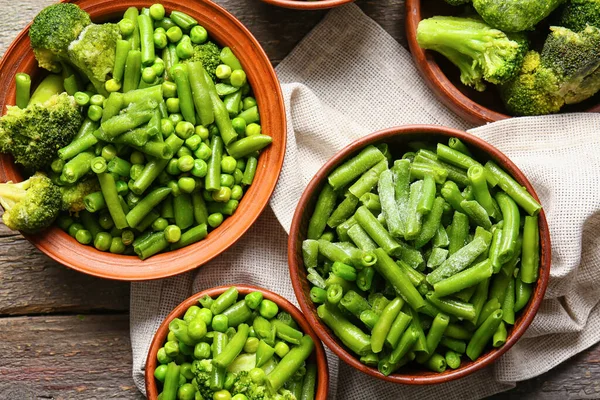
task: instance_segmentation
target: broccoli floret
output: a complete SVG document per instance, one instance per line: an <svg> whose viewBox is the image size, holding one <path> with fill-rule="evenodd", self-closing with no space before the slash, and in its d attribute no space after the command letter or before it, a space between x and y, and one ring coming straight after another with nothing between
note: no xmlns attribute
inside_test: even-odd
<svg viewBox="0 0 600 400"><path fill-rule="evenodd" d="M507 83L500 86L500 94L508 111L513 115L525 116L551 114L559 111L564 104L564 99L555 93L558 91L558 81L554 73L541 65L541 58L539 53L535 51L531 51L526 54L520 73L514 79Z"/></svg>
<svg viewBox="0 0 600 400"><path fill-rule="evenodd" d="M473 0L473 6L481 17L489 24L493 27L506 32L519 32L533 29L539 22L545 18L561 4L565 0Z"/></svg>
<svg viewBox="0 0 600 400"><path fill-rule="evenodd" d="M600 88L600 54L598 50L600 46L600 29L593 26L587 26L582 32L574 32L564 27L551 27L551 32L545 41L541 56L541 64L555 74L558 80L559 89L557 94L564 98L566 104L573 104L578 103L594 95Z"/></svg>
<svg viewBox="0 0 600 400"><path fill-rule="evenodd" d="M474 18L452 17L438 16L423 20L419 24L417 31L417 41L422 48L438 51L447 57L461 69L461 80L466 84L482 91L485 87L480 77L482 77L489 82L499 84L506 82L516 75L520 68L528 46L527 39L522 35L515 35L511 38L501 31L491 27L484 22Z"/></svg>
<svg viewBox="0 0 600 400"><path fill-rule="evenodd" d="M470 3L472 1L470 0L445 0L446 2L447 3L453 6L458 6Z"/></svg>
<svg viewBox="0 0 600 400"><path fill-rule="evenodd" d="M68 61L89 78L96 89L101 94L108 95L103 84L110 78L114 66L116 50L116 43L121 37L120 31L117 24L106 23L101 25L92 24L86 27L75 41L71 42L68 48Z"/></svg>
<svg viewBox="0 0 600 400"><path fill-rule="evenodd" d="M12 154L16 162L32 170L40 170L49 165L56 156L57 150L71 142L81 125L82 117L78 106L72 96L63 93L59 95L54 95L43 104L31 104L24 109L13 106L7 106L7 112L0 120L0 152Z"/></svg>
<svg viewBox="0 0 600 400"><path fill-rule="evenodd" d="M61 205L60 190L47 176L41 173L37 173L27 180L19 183L10 183L0 184L0 203L4 209L3 220L6 226L13 230L19 230L28 233L35 233L50 226L58 216Z"/></svg>
<svg viewBox="0 0 600 400"><path fill-rule="evenodd" d="M192 383L200 393L204 399L212 399L214 391L210 387L210 383L213 369L212 360L208 359L203 360L197 360L192 363L192 372L194 376Z"/></svg>
<svg viewBox="0 0 600 400"><path fill-rule="evenodd" d="M89 15L75 4L69 3L58 3L45 8L35 17L29 30L29 35L34 52L40 66L53 72L59 72L61 69L60 61L67 56L67 49L70 43L77 38L83 29L91 23Z"/></svg>
<svg viewBox="0 0 600 400"><path fill-rule="evenodd" d="M192 57L191 57L184 62L201 62L204 68L214 81L216 81L216 68L221 64L220 55L220 50L218 46L213 42L210 41L203 44L193 46L194 50Z"/></svg>
<svg viewBox="0 0 600 400"><path fill-rule="evenodd" d="M561 8L556 23L559 26L565 27L578 32L584 30L588 24L600 28L600 0L570 0Z"/></svg>
<svg viewBox="0 0 600 400"><path fill-rule="evenodd" d="M84 197L91 193L96 192L100 190L100 186L97 178L95 176L83 180L73 185L65 186L60 187L62 202L62 211L66 211L70 213L76 213L85 209L84 200L83 202Z"/></svg>

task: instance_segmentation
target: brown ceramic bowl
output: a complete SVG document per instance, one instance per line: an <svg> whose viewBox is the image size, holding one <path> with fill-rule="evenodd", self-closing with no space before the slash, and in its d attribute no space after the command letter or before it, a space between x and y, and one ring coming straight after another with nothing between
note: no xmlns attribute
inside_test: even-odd
<svg viewBox="0 0 600 400"><path fill-rule="evenodd" d="M280 310L288 312L298 324L303 332L311 336L315 344L315 350L311 356L311 361L316 363L318 372L317 379L317 384L315 396L315 400L326 400L329 386L329 374L327 360L322 343L321 342L300 310L284 298L277 294L268 290L258 287L247 285L234 285L238 289L240 296L256 291L262 292L264 298L273 301L278 305ZM166 341L167 336L169 332L169 323L175 318L182 318L186 311L190 306L198 304L198 300L205 295L212 297L216 297L232 286L232 285L211 288L195 294L185 300L174 309L164 320L153 337L147 358L145 369L145 380L146 394L149 400L153 400L157 399L159 393L154 376L154 371L157 366L156 354Z"/></svg>
<svg viewBox="0 0 600 400"><path fill-rule="evenodd" d="M90 246L83 246L56 226L38 235L26 235L27 239L48 256L65 265L81 272L105 278L124 280L146 280L166 277L182 273L206 263L224 251L239 239L259 216L267 204L277 182L284 158L286 139L286 122L283 100L278 80L268 58L255 38L240 22L225 10L209 0L200 0L184 3L173 0L160 1L168 11L175 9L187 13L195 18L206 28L213 39L221 45L231 47L244 67L261 111L261 123L264 131L273 137L273 143L261 153L258 167L253 184L244 196L235 214L227 219L219 228L211 232L203 241L176 251L160 254L143 261L134 256L117 255L98 251ZM28 72L36 84L45 74L37 65L30 44L27 27L11 45L4 55L0 67L0 86L7 89L0 93L0 109L4 111L6 105L15 104L14 74L18 72ZM127 8L131 6L139 8L153 4L152 0L126 0L115 2L95 0L82 0L74 2L90 14L93 21L100 22L120 19ZM10 156L0 154L0 181L20 181L24 178Z"/></svg>
<svg viewBox="0 0 600 400"><path fill-rule="evenodd" d="M481 139L462 131L439 126L427 125L412 125L392 128L371 134L354 142L338 153L323 166L311 181L305 190L296 209L291 228L288 244L288 260L293 287L302 311L313 328L324 343L345 362L356 369L374 377L391 382L416 385L442 383L466 376L491 364L515 344L523 334L532 321L542 301L549 279L551 256L550 235L544 211L539 213L539 225L541 250L540 273L531 298L528 304L520 314L509 334L506 344L500 348L489 350L474 362L464 360L459 368L455 370L448 369L443 374L422 370L405 368L396 373L386 377L375 368L369 367L361 363L356 355L348 350L327 326L318 317L315 306L310 299L309 291L311 286L306 278L307 273L303 264L301 244L306 237L309 219L313 212L316 200L328 176L336 167L368 145L382 143L387 143L393 155L398 157L408 150L407 143L412 141L447 142L450 137L457 137L470 148L476 159L485 160L491 159L509 173L537 199L537 195L530 183L520 170L503 154L497 149Z"/></svg>
<svg viewBox="0 0 600 400"><path fill-rule="evenodd" d="M438 15L457 15L463 7L452 7L442 0L406 0L406 35L411 53L418 69L426 83L442 102L455 113L472 124L479 125L504 119L511 118L504 106L494 85L490 84L485 92L479 92L461 83L459 69L438 53L421 49L416 40L416 33L419 22L423 19ZM563 107L561 112L600 112L600 93L581 103ZM534 38L534 42L539 41Z"/></svg>
<svg viewBox="0 0 600 400"><path fill-rule="evenodd" d="M353 2L355 0L261 0L264 2L273 5L286 8L304 10L308 10L327 9L336 7L345 4Z"/></svg>

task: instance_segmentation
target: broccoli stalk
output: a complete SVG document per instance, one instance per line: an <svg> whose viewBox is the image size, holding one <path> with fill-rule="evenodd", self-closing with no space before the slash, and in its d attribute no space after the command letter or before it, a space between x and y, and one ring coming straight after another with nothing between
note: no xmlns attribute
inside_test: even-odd
<svg viewBox="0 0 600 400"><path fill-rule="evenodd" d="M61 203L60 191L47 176L41 173L36 173L27 180L19 183L8 183L0 184L0 204L4 209L3 220L7 227L13 230L19 230L28 233L35 233L50 226L58 216L60 211Z"/></svg>
<svg viewBox="0 0 600 400"><path fill-rule="evenodd" d="M461 71L461 79L464 83L481 91L485 88L481 78L495 84L502 84L513 78L519 70L528 46L526 38L521 35L516 35L512 38L500 31L491 27L482 21L472 18L438 16L423 20L419 24L417 31L417 41L422 48L437 51L444 55L457 65Z"/></svg>

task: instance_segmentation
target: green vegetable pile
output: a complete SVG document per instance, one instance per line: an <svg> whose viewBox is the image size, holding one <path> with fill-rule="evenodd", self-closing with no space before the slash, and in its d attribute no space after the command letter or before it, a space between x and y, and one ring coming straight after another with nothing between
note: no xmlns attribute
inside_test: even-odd
<svg viewBox="0 0 600 400"><path fill-rule="evenodd" d="M311 287L310 296L321 319L351 352L355 353L364 364L374 367L387 376L413 361L435 372L458 368L465 359L476 360L490 347L500 347L506 342L509 328L518 318L517 313L526 307L538 277L540 251L538 224L539 203L515 180L492 161L482 165L459 139L451 138L448 144L411 143L413 150L393 162L387 144L368 146L335 169L328 177L319 195L308 225L307 238L302 244L303 260Z"/></svg>
<svg viewBox="0 0 600 400"><path fill-rule="evenodd" d="M262 134L258 107L240 62L228 47L221 48L209 39L208 32L190 16L175 10L168 15L160 3L144 9L129 8L118 23L94 24L87 13L72 3L60 3L45 8L36 16L29 30L31 45L40 66L51 72L31 94L31 78L23 72L15 76L16 102L0 120L0 152L10 154L31 178L25 182L0 184L0 201L5 211L2 219L9 228L29 233L39 232L55 222L78 241L115 254L137 254L142 260L167 249L175 250L201 240L235 211L257 170L259 151L271 143L272 137Z"/></svg>
<svg viewBox="0 0 600 400"><path fill-rule="evenodd" d="M238 289L232 286L215 299L205 296L199 299L199 305L191 306L182 318L170 321L168 339L155 355L160 365L154 370L154 375L162 389L158 399L166 400L314 400L317 376L316 365L307 361L314 349L314 344L310 336L302 333L290 314L279 310L277 304L263 297L262 292L251 292L238 302Z"/></svg>
<svg viewBox="0 0 600 400"><path fill-rule="evenodd" d="M422 20L417 28L417 41L422 48L435 51L443 55L459 68L462 83L479 91L484 91L488 83L496 85L507 110L510 114L519 116L540 115L555 113L566 105L579 103L595 95L600 87L600 0L445 0L451 5L464 7L463 16L437 16ZM536 37L546 38L539 43Z"/></svg>

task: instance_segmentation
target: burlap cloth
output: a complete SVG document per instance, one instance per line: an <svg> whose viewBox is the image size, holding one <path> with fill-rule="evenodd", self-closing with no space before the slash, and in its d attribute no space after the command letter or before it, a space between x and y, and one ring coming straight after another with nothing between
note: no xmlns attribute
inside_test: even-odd
<svg viewBox="0 0 600 400"><path fill-rule="evenodd" d="M306 184L325 161L353 140L376 130L402 124L421 123L439 124L464 129L471 128L439 103L420 78L412 62L410 54L356 6L349 5L330 12L324 19L276 69L282 83L288 118L288 138L286 158L280 180L267 210L243 238L228 251L199 270L174 278L132 285L131 302L131 336L134 362L133 373L137 386L144 391L143 370L151 338L163 318L180 302L195 292L217 285L239 283L255 284L276 291L296 304L288 273L286 254L287 234L296 204ZM355 371L329 353L331 383L329 398L342 400L363 399L477 399L514 387L514 382L531 378L541 374L600 340L600 267L600 116L596 114L572 114L530 118L516 118L472 129L471 133L485 139L509 156L527 175L539 195L547 213L553 248L551 278L546 297L537 316L523 338L493 366L464 379L437 386L413 387L384 383Z"/></svg>

